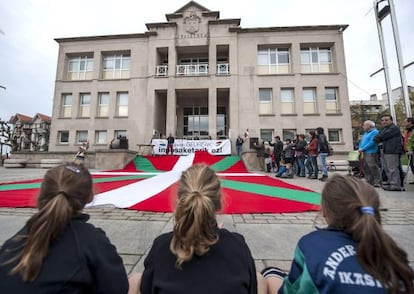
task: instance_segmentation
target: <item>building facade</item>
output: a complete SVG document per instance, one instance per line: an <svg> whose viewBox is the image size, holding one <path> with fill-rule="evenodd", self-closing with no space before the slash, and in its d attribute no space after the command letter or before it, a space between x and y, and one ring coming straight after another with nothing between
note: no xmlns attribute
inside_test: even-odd
<svg viewBox="0 0 414 294"><path fill-rule="evenodd" d="M166 15L167 22L146 24L148 32L137 34L83 37L55 39L59 44L59 51L53 108L50 145L50 151L68 151L85 142L90 141L90 150L108 148L111 141L121 136L128 138L130 150L138 144L149 144L151 138L168 137L170 133L178 138L208 138L217 139L230 138L234 144L237 135L249 130L249 135L269 142L276 134L285 139L322 126L337 151L352 151L352 133L346 74L343 35L346 25L249 28L240 28L240 19L220 19L218 11L211 11L192 0L176 12Z"/></svg>
<svg viewBox="0 0 414 294"><path fill-rule="evenodd" d="M23 151L40 152L44 152L48 151L49 147L50 128L51 122L51 117L40 113L37 113L33 118L22 114L17 113L10 118L9 122L12 126L8 142L11 146L12 151Z"/></svg>

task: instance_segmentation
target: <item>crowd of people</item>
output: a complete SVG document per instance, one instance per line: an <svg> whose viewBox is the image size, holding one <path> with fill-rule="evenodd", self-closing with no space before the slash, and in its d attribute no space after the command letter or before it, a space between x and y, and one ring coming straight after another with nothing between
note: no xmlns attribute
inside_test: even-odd
<svg viewBox="0 0 414 294"><path fill-rule="evenodd" d="M266 147L264 140L254 144L261 169L267 172L275 172L275 177L288 178L293 178L295 175L301 177L307 177L310 179L318 179L322 181L326 181L328 177L328 171L327 158L333 151L330 145L322 127L318 127L317 129L310 131L307 135L303 134L299 134L293 139L287 138L284 144L281 140L280 136L275 136L275 142L267 142L270 147ZM318 157L321 165L321 177L318 178L319 170Z"/></svg>
<svg viewBox="0 0 414 294"><path fill-rule="evenodd" d="M361 170L359 174L370 184L375 187L381 187L385 190L392 191L399 191L403 189L404 181L407 171L403 171L401 161L403 153L407 155L408 165L414 175L414 164L413 155L414 147L413 118L409 117L405 121L405 131L401 133L400 128L394 124L392 116L384 113L381 118L382 129L378 130L372 120L364 121L362 127L364 131L356 147L358 151ZM279 136L275 136L275 142L268 142L268 148L263 140L254 145L256 149L260 167L263 171L276 173L276 177L286 178L301 177L307 177L311 179L318 179L318 172L322 172L319 180L326 181L328 177L327 157L333 152L322 127L318 127L307 134L298 134L293 140L289 138L283 143ZM239 155L243 142L237 141L236 145Z"/></svg>
<svg viewBox="0 0 414 294"><path fill-rule="evenodd" d="M220 181L217 175L210 167L201 164L193 165L183 172L179 180L173 230L157 237L145 259L143 273L135 273L128 277L120 257L103 230L87 223L88 215L82 213L83 207L93 199L93 187L91 173L82 165L71 163L52 168L45 174L37 201L38 210L17 233L4 243L0 250L0 293L159 293L239 293L414 293L414 272L408 261L407 254L381 227L380 202L378 193L370 184L356 177L349 177L336 174L330 177L323 188L321 200L321 212L328 226L303 236L297 244L290 271L286 273L275 267L268 267L258 272L250 250L242 235L225 229L215 218L222 206L222 193ZM278 250L276 243L273 250Z"/></svg>

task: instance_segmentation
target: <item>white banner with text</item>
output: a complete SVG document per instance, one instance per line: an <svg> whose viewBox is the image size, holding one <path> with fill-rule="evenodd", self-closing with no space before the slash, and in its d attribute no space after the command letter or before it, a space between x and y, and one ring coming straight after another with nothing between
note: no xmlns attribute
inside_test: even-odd
<svg viewBox="0 0 414 294"><path fill-rule="evenodd" d="M231 155L231 143L229 139L221 140L193 140L175 139L173 146L173 155L187 155L193 153L197 151L206 151L213 155ZM153 146L153 154L158 155L165 155L167 148L167 139L153 139L151 143Z"/></svg>

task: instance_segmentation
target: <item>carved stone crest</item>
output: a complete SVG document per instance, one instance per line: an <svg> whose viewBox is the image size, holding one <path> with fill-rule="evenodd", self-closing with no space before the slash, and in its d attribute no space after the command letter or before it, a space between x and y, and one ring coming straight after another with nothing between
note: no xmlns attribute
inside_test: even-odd
<svg viewBox="0 0 414 294"><path fill-rule="evenodd" d="M196 15L196 13L195 12L191 12L189 16L185 17L184 22L186 26L186 32L192 34L196 33L199 29L199 24L201 21L200 17Z"/></svg>

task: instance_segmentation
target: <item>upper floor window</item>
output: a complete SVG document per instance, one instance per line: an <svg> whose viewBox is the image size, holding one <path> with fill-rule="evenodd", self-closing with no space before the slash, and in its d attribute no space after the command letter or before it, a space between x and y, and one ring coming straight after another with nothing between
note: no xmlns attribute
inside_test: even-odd
<svg viewBox="0 0 414 294"><path fill-rule="evenodd" d="M317 112L316 101L316 88L303 88L303 99L304 105L303 109L304 114L312 114Z"/></svg>
<svg viewBox="0 0 414 294"><path fill-rule="evenodd" d="M127 135L127 131L125 130L115 130L114 133L114 138L119 139L121 137L125 137L126 139Z"/></svg>
<svg viewBox="0 0 414 294"><path fill-rule="evenodd" d="M119 53L117 54L105 54L103 58L103 79L125 79L130 77L130 53Z"/></svg>
<svg viewBox="0 0 414 294"><path fill-rule="evenodd" d="M61 113L61 117L71 117L72 115L72 94L62 94Z"/></svg>
<svg viewBox="0 0 414 294"><path fill-rule="evenodd" d="M99 93L98 96L98 103L97 108L98 106L97 113L97 117L108 117L109 115L109 93Z"/></svg>
<svg viewBox="0 0 414 294"><path fill-rule="evenodd" d="M79 117L89 117L90 115L90 107L91 97L89 93L82 93L80 94L79 113Z"/></svg>
<svg viewBox="0 0 414 294"><path fill-rule="evenodd" d="M58 131L58 143L61 144L68 144L69 142L69 131Z"/></svg>
<svg viewBox="0 0 414 294"><path fill-rule="evenodd" d="M71 80L87 80L92 79L93 67L93 56L91 55L86 55L82 56L70 56L68 59L68 79Z"/></svg>
<svg viewBox="0 0 414 294"><path fill-rule="evenodd" d="M281 91L281 113L284 114L291 114L295 113L295 108L294 93L294 89L292 88L282 88Z"/></svg>
<svg viewBox="0 0 414 294"><path fill-rule="evenodd" d="M261 88L260 90L259 88L259 114L271 114L273 113L272 100L272 89L265 88Z"/></svg>
<svg viewBox="0 0 414 294"><path fill-rule="evenodd" d="M86 143L88 140L88 131L77 131L76 134L76 143L79 144Z"/></svg>
<svg viewBox="0 0 414 294"><path fill-rule="evenodd" d="M316 73L333 72L332 51L330 47L313 47L301 46L301 73Z"/></svg>
<svg viewBox="0 0 414 294"><path fill-rule="evenodd" d="M121 117L127 117L128 115L128 93L126 92L120 92L118 93L117 94L117 103L116 116Z"/></svg>
<svg viewBox="0 0 414 294"><path fill-rule="evenodd" d="M338 88L334 87L328 87L326 88L325 89L325 101L326 113L335 113L339 112L338 93Z"/></svg>
<svg viewBox="0 0 414 294"><path fill-rule="evenodd" d="M107 142L107 131L95 131L95 144L106 144Z"/></svg>
<svg viewBox="0 0 414 294"><path fill-rule="evenodd" d="M257 56L258 74L284 74L290 72L290 59L289 48L259 48L258 51Z"/></svg>

